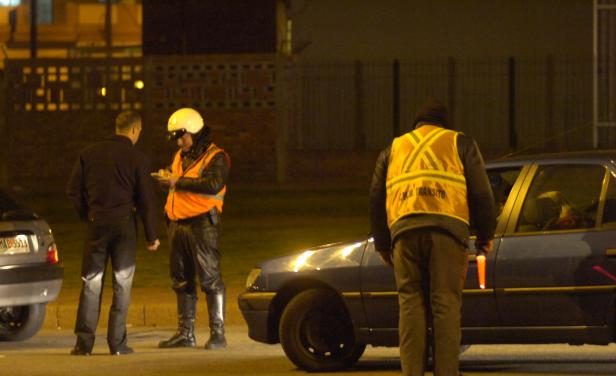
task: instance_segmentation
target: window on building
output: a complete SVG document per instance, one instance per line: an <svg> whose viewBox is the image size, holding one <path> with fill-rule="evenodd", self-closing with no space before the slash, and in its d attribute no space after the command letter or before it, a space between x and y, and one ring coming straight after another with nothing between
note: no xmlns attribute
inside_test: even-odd
<svg viewBox="0 0 616 376"><path fill-rule="evenodd" d="M37 0L37 18L38 24L49 24L53 23L53 0Z"/></svg>
<svg viewBox="0 0 616 376"><path fill-rule="evenodd" d="M15 6L20 5L21 1L22 0L0 0L0 6Z"/></svg>

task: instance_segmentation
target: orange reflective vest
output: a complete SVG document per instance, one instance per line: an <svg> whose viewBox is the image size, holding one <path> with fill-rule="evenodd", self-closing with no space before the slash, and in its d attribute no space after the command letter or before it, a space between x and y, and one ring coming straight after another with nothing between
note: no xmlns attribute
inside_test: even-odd
<svg viewBox="0 0 616 376"><path fill-rule="evenodd" d="M450 216L469 224L469 212L467 200L467 190L463 164L459 157L457 145L457 132L432 125L424 125L395 139L392 144L387 174L386 191L386 205L389 228L401 218L413 214L430 214Z"/></svg>
<svg viewBox="0 0 616 376"><path fill-rule="evenodd" d="M175 189L170 189L167 198L165 209L166 214L169 219L174 220L184 219L194 217L206 213L215 207L220 213L222 211L226 186L224 186L219 192L214 195L204 194L186 191L179 191ZM224 153L224 150L219 148L212 143L199 159L194 162L184 171L182 165L181 151L177 151L171 166L171 173L177 176L189 178L199 178L204 170L208 167L214 156L220 153Z"/></svg>

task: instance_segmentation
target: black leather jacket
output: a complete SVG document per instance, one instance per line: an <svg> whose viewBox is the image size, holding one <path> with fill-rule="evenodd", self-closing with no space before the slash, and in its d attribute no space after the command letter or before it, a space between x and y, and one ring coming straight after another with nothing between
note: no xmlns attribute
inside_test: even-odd
<svg viewBox="0 0 616 376"><path fill-rule="evenodd" d="M406 231L419 228L432 227L443 229L452 235L462 243L467 244L470 231L466 223L449 216L429 214L411 214L397 221L390 230L387 224L386 201L386 181L391 145L379 154L374 172L370 189L370 215L371 229L376 250L380 252L390 252L397 236ZM495 205L493 195L485 169L483 158L475 141L471 138L463 134L459 134L457 140L459 155L464 167L464 171L467 187L467 200L471 222L475 228L476 235L480 241L487 241L493 239L495 224Z"/></svg>
<svg viewBox="0 0 616 376"><path fill-rule="evenodd" d="M181 191L188 191L196 193L209 194L217 194L227 183L230 166L229 159L226 153L218 153L212 160L207 168L203 170L200 177L196 178L180 177L176 183L175 189Z"/></svg>
<svg viewBox="0 0 616 376"><path fill-rule="evenodd" d="M227 183L230 167L230 157L224 152L214 156L207 168L203 170L198 178L193 178L183 177L179 178L175 185L176 190L212 195L218 193ZM182 164L184 169L200 158L210 145L209 132L202 132L194 136L195 143L188 152L181 152Z"/></svg>

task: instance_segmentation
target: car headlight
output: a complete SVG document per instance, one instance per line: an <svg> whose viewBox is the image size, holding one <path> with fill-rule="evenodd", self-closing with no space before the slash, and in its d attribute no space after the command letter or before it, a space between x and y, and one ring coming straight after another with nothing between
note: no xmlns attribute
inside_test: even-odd
<svg viewBox="0 0 616 376"><path fill-rule="evenodd" d="M246 280L245 288L250 289L254 285L257 279L261 274L261 269L259 268L253 268L250 272Z"/></svg>

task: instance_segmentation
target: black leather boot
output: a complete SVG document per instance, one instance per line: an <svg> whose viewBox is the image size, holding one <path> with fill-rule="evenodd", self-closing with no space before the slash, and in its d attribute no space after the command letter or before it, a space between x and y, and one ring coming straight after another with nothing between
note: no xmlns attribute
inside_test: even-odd
<svg viewBox="0 0 616 376"><path fill-rule="evenodd" d="M179 320L178 329L174 335L167 340L161 341L157 347L161 348L192 347L196 347L196 339L194 333L194 326L196 303L196 296L182 293L178 293L177 296L178 312Z"/></svg>
<svg viewBox="0 0 616 376"><path fill-rule="evenodd" d="M226 339L224 333L224 324L225 302L224 290L219 292L208 294L206 294L206 298L208 310L210 333L210 337L205 345L205 349L218 349L225 348L227 345Z"/></svg>

